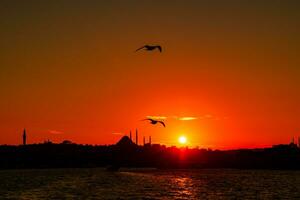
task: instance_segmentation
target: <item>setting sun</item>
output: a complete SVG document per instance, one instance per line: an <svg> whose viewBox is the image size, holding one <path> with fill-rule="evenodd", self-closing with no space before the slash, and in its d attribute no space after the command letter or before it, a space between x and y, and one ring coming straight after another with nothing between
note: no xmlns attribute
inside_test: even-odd
<svg viewBox="0 0 300 200"><path fill-rule="evenodd" d="M179 143L181 144L185 144L187 142L187 138L184 136L180 136L178 139Z"/></svg>

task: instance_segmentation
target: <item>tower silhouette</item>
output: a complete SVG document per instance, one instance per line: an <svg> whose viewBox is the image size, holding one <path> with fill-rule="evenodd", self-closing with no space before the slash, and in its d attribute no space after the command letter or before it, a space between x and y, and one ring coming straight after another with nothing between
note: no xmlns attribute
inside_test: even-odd
<svg viewBox="0 0 300 200"><path fill-rule="evenodd" d="M23 145L26 145L26 141L27 137L26 133L26 129L24 129L23 134Z"/></svg>
<svg viewBox="0 0 300 200"><path fill-rule="evenodd" d="M151 136L149 136L149 143L151 146Z"/></svg>
<svg viewBox="0 0 300 200"><path fill-rule="evenodd" d="M145 139L145 135L143 138L143 144L145 147L146 142Z"/></svg>
<svg viewBox="0 0 300 200"><path fill-rule="evenodd" d="M130 129L130 139L132 142L132 133Z"/></svg>
<svg viewBox="0 0 300 200"><path fill-rule="evenodd" d="M138 145L138 130L136 128L136 145Z"/></svg>

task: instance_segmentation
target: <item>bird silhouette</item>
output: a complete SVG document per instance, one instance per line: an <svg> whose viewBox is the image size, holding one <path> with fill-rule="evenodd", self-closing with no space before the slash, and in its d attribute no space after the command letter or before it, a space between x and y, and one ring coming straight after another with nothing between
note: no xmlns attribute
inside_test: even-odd
<svg viewBox="0 0 300 200"><path fill-rule="evenodd" d="M149 118L145 119L144 119L141 121L149 120L151 124L156 125L154 124L160 123L165 127L166 127L164 122L162 121L157 120Z"/></svg>
<svg viewBox="0 0 300 200"><path fill-rule="evenodd" d="M136 52L142 49L149 51L154 51L152 50L158 49L161 53L162 51L162 47L159 45L146 45L144 46L139 48L134 52Z"/></svg>

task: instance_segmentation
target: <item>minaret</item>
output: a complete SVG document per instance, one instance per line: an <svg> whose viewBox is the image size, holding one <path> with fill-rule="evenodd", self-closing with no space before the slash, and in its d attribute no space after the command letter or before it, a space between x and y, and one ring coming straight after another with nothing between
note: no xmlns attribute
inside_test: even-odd
<svg viewBox="0 0 300 200"><path fill-rule="evenodd" d="M143 138L143 144L145 147L146 142L145 139L145 135Z"/></svg>
<svg viewBox="0 0 300 200"><path fill-rule="evenodd" d="M130 129L130 139L132 142L132 133Z"/></svg>
<svg viewBox="0 0 300 200"><path fill-rule="evenodd" d="M149 143L151 146L151 136L149 136Z"/></svg>
<svg viewBox="0 0 300 200"><path fill-rule="evenodd" d="M300 149L300 137L298 137L298 146Z"/></svg>
<svg viewBox="0 0 300 200"><path fill-rule="evenodd" d="M138 130L136 128L136 145L138 145Z"/></svg>
<svg viewBox="0 0 300 200"><path fill-rule="evenodd" d="M26 129L24 129L23 134L23 145L26 145L26 136L27 138L26 133Z"/></svg>

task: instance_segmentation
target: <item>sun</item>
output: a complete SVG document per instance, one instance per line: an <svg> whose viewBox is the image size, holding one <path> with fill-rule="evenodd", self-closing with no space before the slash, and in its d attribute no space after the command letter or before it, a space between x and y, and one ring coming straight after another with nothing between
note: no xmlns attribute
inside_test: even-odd
<svg viewBox="0 0 300 200"><path fill-rule="evenodd" d="M184 136L180 136L178 139L179 143L182 144L186 144L187 140L188 139Z"/></svg>

